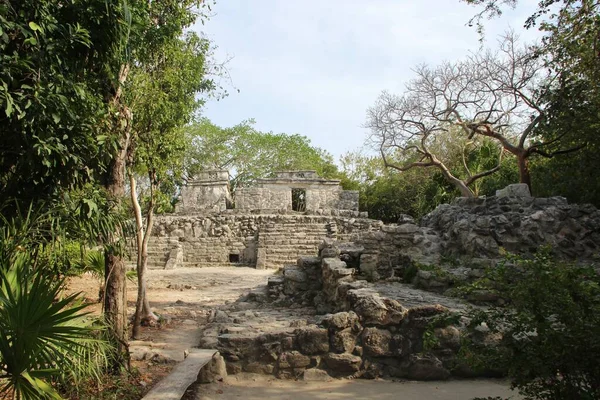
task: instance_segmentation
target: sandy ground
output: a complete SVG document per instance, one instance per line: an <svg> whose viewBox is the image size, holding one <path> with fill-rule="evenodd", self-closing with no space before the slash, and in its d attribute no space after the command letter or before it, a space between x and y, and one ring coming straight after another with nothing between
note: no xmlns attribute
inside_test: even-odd
<svg viewBox="0 0 600 400"><path fill-rule="evenodd" d="M141 372L140 384L149 388L168 373L175 362L183 360L185 350L198 345L200 338L200 327L206 324L211 311L234 302L252 289L266 284L267 279L274 271L238 267L214 267L204 268L148 271L148 294L152 308L162 319L160 326L143 328L140 340L130 342L130 351L132 355L132 365ZM222 382L208 385L196 385L190 389L187 400L238 399L328 399L357 398L362 399L427 400L471 399L475 397L500 396L507 397L513 395L505 382L490 380L474 380L439 382L408 382L349 380L331 380L324 382L285 381L263 375L242 374L228 377ZM70 292L82 292L91 304L91 311L100 312L101 305L97 303L100 282L91 276L84 275L69 280L68 287ZM128 311L130 316L134 313L137 288L134 283L128 282Z"/></svg>
<svg viewBox="0 0 600 400"><path fill-rule="evenodd" d="M200 326L206 323L211 310L230 303L259 285L266 285L267 277L273 274L274 270L257 270L252 268L234 267L203 268L168 270L149 270L147 274L149 302L153 310L161 319L161 324L156 327L142 327L140 340L130 341L130 351L132 358L132 366L140 371L141 379L140 384L149 388L168 373L174 364L168 361L183 361L184 351L197 346L200 340ZM89 304L88 311L100 314L102 305L97 301L101 282L91 275L85 274L81 276L70 278L67 283L68 293L81 292ZM135 310L135 302L137 294L137 286L135 282L127 281L128 314L131 318Z"/></svg>
<svg viewBox="0 0 600 400"><path fill-rule="evenodd" d="M466 400L478 397L499 396L506 398L521 399L514 392L510 391L506 382L495 380L468 380L437 382L394 381L378 380L332 380L325 382L286 381L260 375L247 374L228 377L225 381L207 385L197 385L191 388L185 400L226 400L233 399L256 400L268 399L289 400L328 400L353 398L362 399L393 400Z"/></svg>

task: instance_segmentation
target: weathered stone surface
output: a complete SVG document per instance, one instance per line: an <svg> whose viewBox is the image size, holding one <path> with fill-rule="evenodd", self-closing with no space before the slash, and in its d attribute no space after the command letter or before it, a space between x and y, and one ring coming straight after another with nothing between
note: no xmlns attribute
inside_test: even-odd
<svg viewBox="0 0 600 400"><path fill-rule="evenodd" d="M305 381L327 381L331 379L331 378L327 372L321 369L314 368L310 368L305 370L302 375L302 379Z"/></svg>
<svg viewBox="0 0 600 400"><path fill-rule="evenodd" d="M390 348L392 338L392 334L388 330L371 327L363 329L362 338L363 347L367 354L376 357L389 356L394 355Z"/></svg>
<svg viewBox="0 0 600 400"><path fill-rule="evenodd" d="M340 331L336 331L331 334L330 341L330 348L332 352L343 353L348 353L352 352L356 344L357 332L351 328L347 328Z"/></svg>
<svg viewBox="0 0 600 400"><path fill-rule="evenodd" d="M260 374L264 374L268 375L273 374L275 368L272 364L268 364L263 362L252 362L243 366L243 371L246 372Z"/></svg>
<svg viewBox="0 0 600 400"><path fill-rule="evenodd" d="M198 375L198 383L211 383L223 380L228 374L226 364L222 356L218 353L212 356L212 361L210 362L201 369Z"/></svg>
<svg viewBox="0 0 600 400"><path fill-rule="evenodd" d="M299 368L303 368L307 367L311 364L311 360L309 356L304 355L297 351L292 351L290 352L284 352L279 356L278 365L280 369Z"/></svg>
<svg viewBox="0 0 600 400"><path fill-rule="evenodd" d="M531 194L528 185L523 183L519 183L515 184L512 184L502 189L496 191L496 197L499 198L511 196L520 197L531 197Z"/></svg>
<svg viewBox="0 0 600 400"><path fill-rule="evenodd" d="M436 328L434 331L435 337L439 340L440 346L443 348L458 349L461 345L460 341L461 337L460 331L454 326L448 326L443 328Z"/></svg>
<svg viewBox="0 0 600 400"><path fill-rule="evenodd" d="M444 380L449 378L450 374L448 370L444 368L442 362L432 355L412 355L411 354L407 371L407 376L409 379L420 380Z"/></svg>
<svg viewBox="0 0 600 400"><path fill-rule="evenodd" d="M378 325L383 326L400 323L407 315L407 311L401 304L394 300L380 297L377 293L367 289L349 290L350 300L354 310L360 317L363 325Z"/></svg>
<svg viewBox="0 0 600 400"><path fill-rule="evenodd" d="M310 355L324 353L329 351L329 341L327 329L315 327L298 328L294 333L297 339L299 349L304 354Z"/></svg>
<svg viewBox="0 0 600 400"><path fill-rule="evenodd" d="M332 328L340 330L347 328L356 326L359 322L359 318L357 314L352 311L347 312L341 312L333 314L328 315L324 317L321 323L324 327Z"/></svg>
<svg viewBox="0 0 600 400"><path fill-rule="evenodd" d="M337 374L345 375L354 373L359 371L362 361L361 357L346 353L342 354L328 353L324 358L325 363L329 369Z"/></svg>
<svg viewBox="0 0 600 400"><path fill-rule="evenodd" d="M339 257L340 253L339 254L339 249L335 248L325 248L321 250L320 255L323 258L335 258Z"/></svg>

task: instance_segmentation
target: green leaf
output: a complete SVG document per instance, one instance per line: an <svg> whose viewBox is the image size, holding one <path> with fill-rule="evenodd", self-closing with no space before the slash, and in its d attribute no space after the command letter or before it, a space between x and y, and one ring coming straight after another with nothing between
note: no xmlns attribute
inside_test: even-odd
<svg viewBox="0 0 600 400"><path fill-rule="evenodd" d="M38 31L43 32L42 28L37 24L35 22L31 21L30 23L29 21L29 27L34 31Z"/></svg>

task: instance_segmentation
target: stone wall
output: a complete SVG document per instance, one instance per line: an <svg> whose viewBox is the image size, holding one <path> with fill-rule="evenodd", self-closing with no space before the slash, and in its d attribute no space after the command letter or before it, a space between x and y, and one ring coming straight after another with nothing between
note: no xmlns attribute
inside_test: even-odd
<svg viewBox="0 0 600 400"><path fill-rule="evenodd" d="M264 214L254 214L232 210L226 212L184 216L178 215L157 217L149 248L155 248L159 253L149 261L149 268L164 268L172 249L180 246L184 257L179 265L189 267L201 267L234 264L254 266L258 268L280 268L287 264L295 263L298 256L316 254L320 242L326 238L346 241L380 228L382 222L360 217L358 212L351 212L350 216L298 214L294 213Z"/></svg>
<svg viewBox="0 0 600 400"><path fill-rule="evenodd" d="M283 276L275 276L269 279L268 296L277 303L288 301L292 307L309 303L317 306L317 314L330 313L301 321L305 316L300 309L296 309L299 320L292 321L288 326L271 322L272 329L267 332L236 325L235 321L254 313L250 311L218 315L204 331L203 345L213 344L226 359L228 371L234 374L241 371L273 374L281 378L350 377L376 378L381 377L394 377L421 380L445 379L453 375L460 376L470 372L457 362L461 336L461 325L454 326L456 318L446 321L448 313L464 310L465 305L457 300L446 299L399 285L393 290L355 279L356 271L338 258L344 250L326 241L321 247L321 257L301 257L295 266L285 267ZM435 337L435 345L428 348L424 342L425 332ZM253 306L243 301L237 308L242 309Z"/></svg>
<svg viewBox="0 0 600 400"><path fill-rule="evenodd" d="M181 213L189 213L211 211L217 212L225 210L231 199L229 191L229 175L227 171L206 171L198 174L195 178L188 181L186 185L182 187L181 191L180 200L176 206L176 212Z"/></svg>
<svg viewBox="0 0 600 400"><path fill-rule="evenodd" d="M286 188L277 188L273 189L261 187L248 187L246 188L237 188L235 192L235 208L241 210L292 210L292 200L291 191Z"/></svg>
<svg viewBox="0 0 600 400"><path fill-rule="evenodd" d="M448 204L441 205L423 218L419 225L409 217L402 218L399 223L382 226L380 230L366 233L355 240L357 245L363 248L360 261L360 271L371 279L388 278L404 270L409 264L420 264L437 265L446 270L458 280L463 276L478 277L482 269L502 259L506 252L524 255L532 254L541 246L550 246L553 254L560 259L591 260L600 253L600 211L591 205L569 205L565 199L560 197L546 198L535 198L528 196L510 196L502 195L471 199L459 198Z"/></svg>
<svg viewBox="0 0 600 400"><path fill-rule="evenodd" d="M260 179L251 187L236 189L235 198L235 208L242 210L292 210L292 189L300 189L305 191L305 211L330 210L345 210L358 211L358 191L343 191L338 180L329 180L318 177L314 171L292 171L290 172L279 172L275 178Z"/></svg>

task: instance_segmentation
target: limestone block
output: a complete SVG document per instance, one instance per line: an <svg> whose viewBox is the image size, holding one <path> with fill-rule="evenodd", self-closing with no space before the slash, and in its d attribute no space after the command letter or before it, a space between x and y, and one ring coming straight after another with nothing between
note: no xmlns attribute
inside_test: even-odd
<svg viewBox="0 0 600 400"><path fill-rule="evenodd" d="M359 319L358 315L352 311L348 312L341 312L325 316L321 323L324 327L326 327L337 330L341 330L352 327L356 329L360 329Z"/></svg>
<svg viewBox="0 0 600 400"><path fill-rule="evenodd" d="M205 384L223 380L228 375L227 368L226 364L222 356L217 352L213 357L211 361L201 369L199 373L197 382Z"/></svg>
<svg viewBox="0 0 600 400"><path fill-rule="evenodd" d="M395 300L381 297L375 292L368 289L349 290L348 296L354 310L360 317L363 325L376 325L380 326L395 325L401 322L408 315L408 310Z"/></svg>
<svg viewBox="0 0 600 400"><path fill-rule="evenodd" d="M304 328L300 328L294 331L297 338L298 347L303 354L311 355L315 354L324 353L329 351L329 343L328 330L316 327L306 327Z"/></svg>
<svg viewBox="0 0 600 400"><path fill-rule="evenodd" d="M331 378L327 372L323 370L315 368L309 368L304 371L302 377L303 381L327 381L331 379Z"/></svg>
<svg viewBox="0 0 600 400"><path fill-rule="evenodd" d="M366 327L362 333L362 338L363 348L366 352L369 355L377 357L394 355L390 347L392 339L392 334L388 330L375 328L376 327Z"/></svg>
<svg viewBox="0 0 600 400"><path fill-rule="evenodd" d="M289 352L285 352L280 354L278 362L278 366L280 369L299 368L303 368L308 367L311 363L311 358L297 351L293 351Z"/></svg>
<svg viewBox="0 0 600 400"><path fill-rule="evenodd" d="M497 190L496 195L497 198L501 198L510 196L519 197L523 197L527 198L531 197L531 193L530 193L528 185L523 183L519 183L517 184L513 184L509 185L503 189Z"/></svg>
<svg viewBox="0 0 600 400"><path fill-rule="evenodd" d="M337 375L347 375L352 374L359 371L362 363L362 359L361 357L346 353L340 354L333 353L329 353L324 357L324 361L328 368Z"/></svg>
<svg viewBox="0 0 600 400"><path fill-rule="evenodd" d="M414 354L410 356L407 372L407 378L421 381L428 380L444 380L450 378L450 372L444 368L442 363L439 359L432 355L420 355Z"/></svg>
<svg viewBox="0 0 600 400"><path fill-rule="evenodd" d="M351 328L347 328L340 331L336 331L331 334L330 341L330 349L332 352L343 353L348 353L352 352L356 345L357 340L357 336L356 332Z"/></svg>

